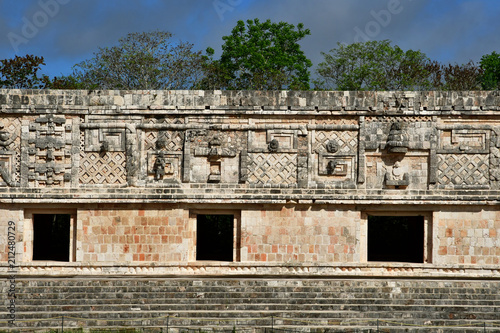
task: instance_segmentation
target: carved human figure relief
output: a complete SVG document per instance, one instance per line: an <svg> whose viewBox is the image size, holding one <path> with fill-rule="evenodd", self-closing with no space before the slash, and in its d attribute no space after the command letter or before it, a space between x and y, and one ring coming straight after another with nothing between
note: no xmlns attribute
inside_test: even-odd
<svg viewBox="0 0 500 333"><path fill-rule="evenodd" d="M402 165L400 161L396 161L392 167L388 168L385 174L385 183L387 187L392 188L398 189L405 188L409 185L409 176L408 172L407 167Z"/></svg>
<svg viewBox="0 0 500 333"><path fill-rule="evenodd" d="M163 151L160 151L160 152L156 158L154 164L153 168L154 172L154 179L157 180L162 180L164 175L165 175L165 164L166 166L165 156Z"/></svg>

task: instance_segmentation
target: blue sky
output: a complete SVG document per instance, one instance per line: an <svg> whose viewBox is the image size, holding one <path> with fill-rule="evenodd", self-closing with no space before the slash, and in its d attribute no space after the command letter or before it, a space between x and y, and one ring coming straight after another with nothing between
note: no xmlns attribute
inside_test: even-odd
<svg viewBox="0 0 500 333"><path fill-rule="evenodd" d="M314 68L322 59L321 52L326 52L335 47L338 42L350 44L355 41L389 39L404 49L420 50L433 59L446 63L464 63L470 60L479 61L482 55L495 51L500 52L500 0L494 0L168 0L0 0L0 59L11 58L17 55L34 54L46 58L43 72L51 76L70 73L73 65L91 57L98 47L113 46L119 38L131 32L162 30L172 32L176 39L193 43L195 49L204 50L210 45L219 53L223 36L228 35L238 20L258 18L262 20L284 21L294 24L301 22L312 31L301 43L306 54L314 63Z"/></svg>

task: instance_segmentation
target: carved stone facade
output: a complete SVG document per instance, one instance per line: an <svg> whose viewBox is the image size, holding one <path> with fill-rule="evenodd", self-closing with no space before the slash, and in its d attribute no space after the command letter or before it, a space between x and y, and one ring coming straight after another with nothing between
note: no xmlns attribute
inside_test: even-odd
<svg viewBox="0 0 500 333"><path fill-rule="evenodd" d="M19 226L16 234L19 264L34 266L32 241L36 237L32 217L37 214L67 214L72 216L71 255L67 267L116 263L147 262L153 267L167 263L185 265L196 260L197 215L234 215L234 265L262 262L277 264L369 265L368 226L370 216L424 216L422 268L437 272L439 265L491 265L491 269L500 269L500 211L498 204L500 189L500 96L497 92L440 93L436 92L382 92L378 93L342 92L126 91L0 91L0 212L8 212ZM0 263L7 263L7 238L0 238ZM8 220L0 220L0 231L3 236Z"/></svg>
<svg viewBox="0 0 500 333"><path fill-rule="evenodd" d="M9 117L4 117L0 123L0 186L16 186L20 178L20 143L21 121L19 118Z"/></svg>

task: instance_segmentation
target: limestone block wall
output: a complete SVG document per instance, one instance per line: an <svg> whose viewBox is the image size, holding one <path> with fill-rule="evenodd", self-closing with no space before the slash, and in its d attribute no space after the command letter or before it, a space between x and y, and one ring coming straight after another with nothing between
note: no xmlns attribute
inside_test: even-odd
<svg viewBox="0 0 500 333"><path fill-rule="evenodd" d="M236 236L240 238L235 244L235 262L249 263L300 264L358 264L367 263L367 215L422 215L426 217L427 229L425 250L429 252L426 263L436 265L463 265L498 266L500 255L500 211L488 206L425 206L415 210L415 206L398 208L395 212L388 210L395 207L384 206L374 209L374 205L364 207L347 205L226 205L183 205L135 204L129 205L115 204L93 205L53 205L46 207L31 204L23 208L20 204L15 208L2 210L2 232L7 235L8 221L15 221L17 238L16 250L18 264L32 263L33 225L32 214L52 212L67 213L76 216L74 238L71 245L75 250L70 262L98 265L102 263L187 263L196 261L196 213L237 214L238 220ZM3 237L2 262L8 262L7 237Z"/></svg>
<svg viewBox="0 0 500 333"><path fill-rule="evenodd" d="M360 262L361 242L361 232L360 213L344 207L300 207L290 205L279 207L266 206L258 210L248 210L242 212L242 261L257 262L292 263L315 263L319 262L332 263L345 263Z"/></svg>
<svg viewBox="0 0 500 333"><path fill-rule="evenodd" d="M22 211L14 209L4 208L0 210L0 235L2 235L0 238L0 262L7 262L8 264L9 259L15 259L15 257L9 256L9 252L12 253L22 253L23 251L22 243L18 242L19 239L17 235L23 232L22 225L8 222L15 222L20 220L22 216ZM15 244L12 244L12 241L15 241ZM16 236L14 240L12 237Z"/></svg>
<svg viewBox="0 0 500 333"><path fill-rule="evenodd" d="M76 261L90 262L187 262L190 251L193 247L194 230L188 219L188 211L180 209L152 205L147 207L132 207L116 206L90 207L78 210L78 225L82 225L76 237L82 242L77 251Z"/></svg>
<svg viewBox="0 0 500 333"><path fill-rule="evenodd" d="M476 207L472 208L468 207L455 207L455 210L443 209L434 213L434 222L438 225L435 243L437 254L435 260L436 264L467 264L490 265L500 265L500 239L498 236L500 233L500 212L490 207Z"/></svg>
<svg viewBox="0 0 500 333"><path fill-rule="evenodd" d="M360 213L344 207L335 207L285 206L277 207L270 205L258 209L222 210L218 207L208 207L201 212L232 213L241 214L240 225L241 242L235 244L238 260L243 262L296 263L316 263L320 262L339 263L352 263L359 262L362 245ZM76 262L96 263L111 262L184 262L195 261L196 239L196 214L189 213L201 211L194 206L186 206L182 208L171 206L147 205L143 206L103 205L104 206L78 209L76 257Z"/></svg>
<svg viewBox="0 0 500 333"><path fill-rule="evenodd" d="M345 264L362 265L368 262L368 221L370 216L421 216L424 257L417 262L427 265L499 265L498 213L500 189L500 92L375 92L215 91L118 91L0 90L0 261L6 268L9 254L9 220L15 221L15 254L17 262L28 266L34 264L35 216L39 214L66 214L69 218L69 265L86 265L147 263L151 266L167 263L190 264L197 261L197 214L228 214L234 217L233 244L233 263L284 265L306 264L323 265Z"/></svg>

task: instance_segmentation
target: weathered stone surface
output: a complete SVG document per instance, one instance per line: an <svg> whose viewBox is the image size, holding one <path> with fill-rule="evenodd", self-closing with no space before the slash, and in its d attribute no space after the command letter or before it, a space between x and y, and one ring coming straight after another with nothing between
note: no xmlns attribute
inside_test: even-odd
<svg viewBox="0 0 500 333"><path fill-rule="evenodd" d="M159 330L168 328L169 332L181 332L187 329L208 331L232 330L250 332L262 332L265 328L284 329L299 329L304 332L314 332L326 330L345 331L362 331L407 332L412 329L418 332L495 332L498 327L497 305L500 300L499 281L387 279L341 279L318 277L314 279L300 278L280 278L252 279L240 277L221 277L216 279L203 277L179 278L136 277L120 278L18 278L17 283L18 292L16 329L33 330L61 329L61 317L64 316L64 329L108 329L112 327L140 327L144 329ZM7 288L4 280L0 280L0 289L3 293ZM6 320L0 322L0 329L8 329Z"/></svg>
<svg viewBox="0 0 500 333"><path fill-rule="evenodd" d="M84 274L78 264L100 268L104 265L142 263L151 268L159 264L185 265L196 261L196 214L234 215L234 261L250 265L264 263L272 266L301 264L324 265L367 265L368 216L425 216L424 274L438 270L443 265L488 267L481 276L487 276L500 265L500 208L500 97L498 92L372 92L130 91L66 91L0 90L0 208L7 220L0 220L0 271L6 271L8 259L7 223L10 219L18 225L16 232L17 265L33 268L34 214L68 214L72 216L70 262L62 265L66 273ZM456 275L470 276L470 270Z"/></svg>
<svg viewBox="0 0 500 333"><path fill-rule="evenodd" d="M264 186L288 186L304 188L350 188L352 196L362 201L368 189L385 189L383 178L397 158L404 165L414 167L409 174L410 180L405 193L410 195L419 189L418 197L446 199L449 192L440 190L499 189L497 171L499 125L494 118L500 101L497 92L325 92L175 91L60 91L2 90L2 127L0 140L3 184L9 189L0 198L13 199L12 192L26 193L25 187L45 188L47 201L55 195L76 198L71 193L60 188L81 188L85 186L105 186L109 189L107 198L126 200L125 195L138 187L158 200L156 187L180 186L187 189L194 183L219 183L235 184L244 191L250 185ZM154 163L161 152L166 159L162 177L155 176ZM209 144L217 136L221 145ZM420 162L412 161L416 155L420 156ZM336 167L328 173L327 165ZM204 195L204 200L211 200L211 195ZM270 195L269 200L281 200ZM465 106L477 107L466 111Z"/></svg>

